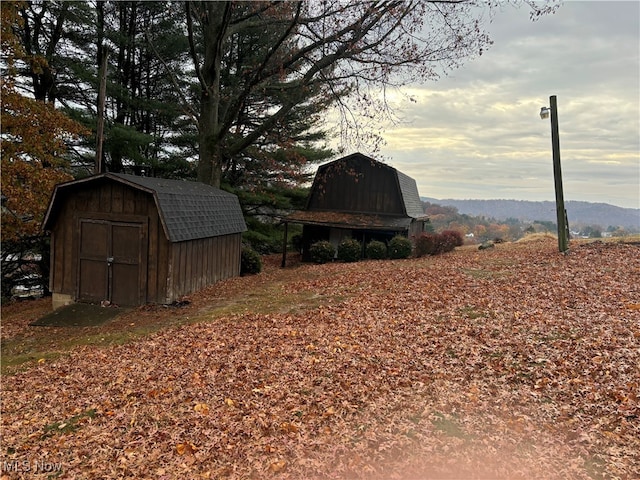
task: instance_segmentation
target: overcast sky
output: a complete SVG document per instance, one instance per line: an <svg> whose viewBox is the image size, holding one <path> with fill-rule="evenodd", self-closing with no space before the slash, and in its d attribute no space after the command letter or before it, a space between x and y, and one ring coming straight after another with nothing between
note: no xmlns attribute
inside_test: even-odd
<svg viewBox="0 0 640 480"><path fill-rule="evenodd" d="M562 169L565 199L608 203L624 207L640 208L640 1L566 1L555 14L531 22L527 8L507 8L496 14L488 30L495 43L484 54L439 80L407 90L418 102L402 104L402 114L407 123L387 128L381 153L387 163L416 179L421 196L438 198L483 199L555 200L554 190L550 122L539 118L540 107L549 105L549 95L557 95Z"/></svg>

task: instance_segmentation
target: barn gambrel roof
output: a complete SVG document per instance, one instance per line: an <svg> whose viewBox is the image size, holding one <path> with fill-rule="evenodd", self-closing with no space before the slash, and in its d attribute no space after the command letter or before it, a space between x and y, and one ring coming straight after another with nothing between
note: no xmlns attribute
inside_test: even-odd
<svg viewBox="0 0 640 480"><path fill-rule="evenodd" d="M394 231L406 231L414 220L425 220L429 217L424 212L420 199L416 181L407 175L388 165L360 153L355 153L320 166L316 174L307 203L306 209L295 212L286 217L288 222L331 227L348 227L354 229L376 229ZM400 205L397 211L393 212L371 209L357 211L341 206L330 208L318 207L316 203L326 183L334 181L336 177L329 172L340 172L344 175L356 178L361 170L362 166L369 166L384 173L386 177L392 179L390 189L397 193ZM366 188L357 181L342 193L345 197L359 194L355 190L362 190ZM390 197L394 192L389 192Z"/></svg>
<svg viewBox="0 0 640 480"><path fill-rule="evenodd" d="M43 230L50 230L54 222L63 200L68 194L82 186L89 186L93 183L109 181L119 182L151 194L155 201L163 228L168 239L172 242L177 242L244 232L247 228L237 196L203 183L111 173L104 173L98 175L57 185L55 189L43 223Z"/></svg>
<svg viewBox="0 0 640 480"><path fill-rule="evenodd" d="M394 169L397 176L401 194L404 202L405 209L407 216L414 218L421 218L425 217L424 208L421 203L417 186L416 181L412 178L401 172L396 169Z"/></svg>

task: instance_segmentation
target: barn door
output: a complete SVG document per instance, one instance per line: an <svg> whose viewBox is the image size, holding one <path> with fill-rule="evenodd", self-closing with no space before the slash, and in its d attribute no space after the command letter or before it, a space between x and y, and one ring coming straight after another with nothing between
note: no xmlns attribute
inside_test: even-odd
<svg viewBox="0 0 640 480"><path fill-rule="evenodd" d="M107 300L116 305L136 305L145 303L146 281L146 253L145 244L146 232L144 223L81 219L80 223L78 295L78 300L93 302Z"/></svg>

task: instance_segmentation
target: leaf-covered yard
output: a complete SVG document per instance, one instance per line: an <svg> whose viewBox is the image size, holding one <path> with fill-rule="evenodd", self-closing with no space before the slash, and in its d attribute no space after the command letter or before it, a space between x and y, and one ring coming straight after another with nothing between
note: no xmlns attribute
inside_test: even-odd
<svg viewBox="0 0 640 480"><path fill-rule="evenodd" d="M108 479L198 479L257 478L293 479L544 478L640 478L640 250L637 245L607 243L573 244L569 256L560 255L552 241L505 245L487 251L465 248L438 257L393 261L369 261L350 264L302 265L281 270L271 263L259 276L231 279L191 297L191 304L183 308L145 307L125 315L106 326L72 332L53 328L49 336L98 335L113 339L114 330L135 329L155 322L164 328L115 344L78 345L2 378L2 478L23 478ZM30 343L44 330L26 326L28 319L14 311L3 314L3 346L19 340Z"/></svg>

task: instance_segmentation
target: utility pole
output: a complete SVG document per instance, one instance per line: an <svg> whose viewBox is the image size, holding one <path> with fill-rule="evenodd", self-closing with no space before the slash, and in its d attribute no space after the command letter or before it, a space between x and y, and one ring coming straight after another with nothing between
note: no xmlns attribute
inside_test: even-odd
<svg viewBox="0 0 640 480"><path fill-rule="evenodd" d="M553 164L555 190L558 237L558 244L560 253L566 253L569 249L569 226L564 201L561 167L560 154L559 128L557 108L557 97L554 95L550 97L550 108L544 107L541 110L540 115L542 119L548 118L550 112L552 144Z"/></svg>
<svg viewBox="0 0 640 480"><path fill-rule="evenodd" d="M104 116L106 92L107 66L108 49L102 45L101 50L102 56L100 68L100 82L97 106L96 151L94 173L97 174L102 173L103 169L103 161L104 125Z"/></svg>
<svg viewBox="0 0 640 480"><path fill-rule="evenodd" d="M560 155L559 126L557 108L557 97L554 95L550 97L551 121L553 160L554 180L555 184L556 206L558 233L558 237L559 251L563 253L567 252L569 248L569 229L564 201L563 190Z"/></svg>

